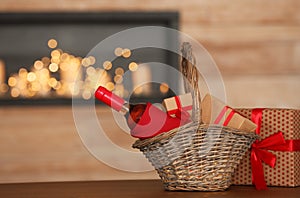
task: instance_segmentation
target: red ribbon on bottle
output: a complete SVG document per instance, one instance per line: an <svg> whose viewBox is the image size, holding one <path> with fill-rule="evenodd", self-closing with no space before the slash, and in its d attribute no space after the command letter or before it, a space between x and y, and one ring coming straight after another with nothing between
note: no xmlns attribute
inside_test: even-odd
<svg viewBox="0 0 300 198"><path fill-rule="evenodd" d="M190 116L187 111L192 110L192 105L187 106L183 107L181 103L180 98L179 96L174 96L177 107L177 109L169 110L168 109L168 114L170 115L175 114L176 117L181 118L181 115L184 114L184 117L188 117Z"/></svg>
<svg viewBox="0 0 300 198"><path fill-rule="evenodd" d="M296 151L300 151L300 140L285 140L281 131L274 134L267 137L261 141L257 140L252 144L251 151L251 157L250 162L251 160L252 176L252 181L255 186L257 190L266 190L267 188L266 182L264 178L263 162L267 164L271 167L274 168L276 164L276 156L268 150L277 151L285 151L289 152ZM260 109L253 109L251 115L251 120L258 125L257 126L256 133L259 134L261 129L263 109L259 108Z"/></svg>

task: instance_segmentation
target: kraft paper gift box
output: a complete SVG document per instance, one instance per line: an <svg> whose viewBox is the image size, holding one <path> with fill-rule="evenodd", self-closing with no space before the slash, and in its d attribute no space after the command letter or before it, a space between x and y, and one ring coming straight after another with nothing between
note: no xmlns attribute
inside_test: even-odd
<svg viewBox="0 0 300 198"><path fill-rule="evenodd" d="M219 124L241 130L243 131L254 132L256 128L256 125L248 119L237 113L235 110L228 106L226 104L215 97L209 94L207 94L203 99L201 103L202 117L202 122L205 124Z"/></svg>
<svg viewBox="0 0 300 198"><path fill-rule="evenodd" d="M187 94L180 95L169 98L164 99L162 104L166 109L167 113L171 116L174 117L179 116L175 114L181 114L182 112L183 111L188 113L190 117L192 115L193 103L193 99L191 93L187 93Z"/></svg>
<svg viewBox="0 0 300 198"><path fill-rule="evenodd" d="M246 154L237 169L233 177L233 184L242 185L249 185L254 184L259 191L267 188L267 186L287 186L291 187L300 186L300 110L284 109L272 109L268 108L266 109L242 109L236 110L242 115L254 121L258 125L256 133L260 135L261 139L256 141L252 146L251 150Z"/></svg>

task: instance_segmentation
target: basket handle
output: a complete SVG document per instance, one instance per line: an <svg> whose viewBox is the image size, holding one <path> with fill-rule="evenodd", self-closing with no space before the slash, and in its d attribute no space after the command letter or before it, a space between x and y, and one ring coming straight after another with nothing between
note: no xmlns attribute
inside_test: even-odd
<svg viewBox="0 0 300 198"><path fill-rule="evenodd" d="M199 72L196 67L196 60L192 52L192 45L188 42L183 42L181 49L182 57L182 58L180 66L180 70L183 76L183 80L185 92L190 93L188 92L192 93L193 97L193 107L192 116L194 119L194 121L199 121L197 122L202 123L201 116L201 110L200 106L201 102L201 98L199 88L198 82L199 80Z"/></svg>

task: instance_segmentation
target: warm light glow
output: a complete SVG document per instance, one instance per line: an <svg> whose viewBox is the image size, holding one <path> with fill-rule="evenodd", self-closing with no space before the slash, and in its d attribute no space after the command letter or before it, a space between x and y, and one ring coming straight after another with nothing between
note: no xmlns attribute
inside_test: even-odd
<svg viewBox="0 0 300 198"><path fill-rule="evenodd" d="M66 90L66 88L65 87L61 85L60 88L57 88L56 91L57 94L62 96L63 95L65 94Z"/></svg>
<svg viewBox="0 0 300 198"><path fill-rule="evenodd" d="M128 48L122 50L122 56L125 58L129 58L131 56L131 52L130 49L126 49Z"/></svg>
<svg viewBox="0 0 300 198"><path fill-rule="evenodd" d="M81 64L85 67L87 67L91 65L90 59L88 58L83 58Z"/></svg>
<svg viewBox="0 0 300 198"><path fill-rule="evenodd" d="M20 89L18 90L25 90L27 88L27 84L26 81L22 80L18 81L18 82L16 87Z"/></svg>
<svg viewBox="0 0 300 198"><path fill-rule="evenodd" d="M41 87L40 83L36 82L33 82L31 85L31 90L36 92L40 91Z"/></svg>
<svg viewBox="0 0 300 198"><path fill-rule="evenodd" d="M49 75L49 70L45 68L41 70L40 73L40 74L44 76L41 77L44 77L45 75L45 77ZM40 80L45 80L43 79L42 79Z"/></svg>
<svg viewBox="0 0 300 198"><path fill-rule="evenodd" d="M59 59L60 55L60 51L58 50L53 50L51 53L51 57L54 59Z"/></svg>
<svg viewBox="0 0 300 198"><path fill-rule="evenodd" d="M116 84L115 87L114 94L118 95L116 96L124 97L124 85L122 84Z"/></svg>
<svg viewBox="0 0 300 198"><path fill-rule="evenodd" d="M64 53L60 56L60 60L63 61L67 61L69 58L69 54L68 53Z"/></svg>
<svg viewBox="0 0 300 198"><path fill-rule="evenodd" d="M163 93L167 93L169 91L169 87L167 83L162 83L160 86L160 92Z"/></svg>
<svg viewBox="0 0 300 198"><path fill-rule="evenodd" d="M92 98L95 87L100 86L105 86L108 90L115 91L118 95L122 96L127 93L128 96L128 91L124 89L123 80L124 70L121 66L114 70L115 75L111 76L112 75L106 71L112 69L112 62L107 60L103 62L103 69L95 68L96 60L95 56L89 56L84 58L75 56L57 48L58 42L54 39L48 40L48 45L51 50L49 57L44 56L39 60L34 61L30 70L21 67L18 72L9 77L7 84L5 84L5 80L0 82L0 94L3 93L10 92L11 97L20 97L29 98L35 96L39 97L52 96L52 92L57 95L66 97L70 97L71 94L82 97L87 100ZM130 49L115 48L115 55L123 57L129 57L131 53ZM132 62L130 67L133 71L137 69L137 63ZM85 73L85 77L81 75ZM59 77L60 81L57 80Z"/></svg>
<svg viewBox="0 0 300 198"><path fill-rule="evenodd" d="M49 66L49 70L52 72L57 72L59 68L57 64L55 63L51 63Z"/></svg>
<svg viewBox="0 0 300 198"><path fill-rule="evenodd" d="M38 70L42 69L44 65L43 62L38 60L39 61L35 61L34 66L34 68Z"/></svg>
<svg viewBox="0 0 300 198"><path fill-rule="evenodd" d="M77 86L75 82L71 83L69 83L69 90L70 90L72 95L75 96L79 94L80 90L78 86Z"/></svg>
<svg viewBox="0 0 300 198"><path fill-rule="evenodd" d="M135 89L143 85L143 90L139 89L134 93L139 94L140 94L141 90L143 93L141 93L145 96L150 96L152 93L151 82L150 84L152 77L151 70L149 65L147 65L143 64L145 65L140 65L136 71L132 73L132 78L133 88Z"/></svg>
<svg viewBox="0 0 300 198"><path fill-rule="evenodd" d="M129 70L132 71L136 71L138 68L138 64L134 62L131 62L129 65Z"/></svg>
<svg viewBox="0 0 300 198"><path fill-rule="evenodd" d="M90 65L94 65L96 62L96 58L94 56L90 56L88 57L90 64Z"/></svg>
<svg viewBox="0 0 300 198"><path fill-rule="evenodd" d="M93 67L88 67L86 71L87 74L90 75L90 76L95 74L96 72L95 68Z"/></svg>
<svg viewBox="0 0 300 198"><path fill-rule="evenodd" d="M109 61L105 61L103 64L103 68L107 70L110 70L112 67L112 63Z"/></svg>
<svg viewBox="0 0 300 198"><path fill-rule="evenodd" d="M85 81L81 81L81 62L82 58L67 53L60 49L56 49L51 52L51 59L48 57L44 57L40 60L36 60L33 65L32 69L28 71L24 68L20 68L17 74L12 74L8 80L8 85L0 82L0 94L4 91L8 91L10 86L10 92L12 97L25 97L29 98L36 95L41 96L47 96L51 94L51 89L52 87L57 95L63 95L69 97L71 93L75 95L79 95L85 88L83 87L88 87L89 90L93 90L101 72L96 72L94 68L89 68L86 73L94 73L94 78L89 80ZM89 64L95 64L96 60L94 56L90 56L85 59ZM51 72L56 72L60 69L59 77L61 80L61 82L57 81L56 76L50 76L54 74L49 73ZM103 74L107 75L102 83L106 83L111 81L110 76L106 72ZM90 80L93 80L93 84L85 85L86 82L89 83ZM81 83L74 82L79 75L79 80ZM100 70L104 71L103 69Z"/></svg>
<svg viewBox="0 0 300 198"><path fill-rule="evenodd" d="M5 81L6 75L5 72L6 74L5 67L5 62L4 61L0 59L0 85L4 83Z"/></svg>
<svg viewBox="0 0 300 198"><path fill-rule="evenodd" d="M143 87L138 87L134 89L134 93L138 95L142 93L143 91Z"/></svg>
<svg viewBox="0 0 300 198"><path fill-rule="evenodd" d="M23 78L24 79L28 78L27 77L28 72L27 71L25 68L20 68L18 74L19 72L19 77Z"/></svg>
<svg viewBox="0 0 300 198"><path fill-rule="evenodd" d="M114 52L116 56L121 56L122 54L123 49L119 47L115 49Z"/></svg>
<svg viewBox="0 0 300 198"><path fill-rule="evenodd" d="M14 77L9 77L8 81L8 85L12 87L16 86L17 82L17 79Z"/></svg>
<svg viewBox="0 0 300 198"><path fill-rule="evenodd" d="M60 58L59 57L57 58L51 58L51 63L54 63L59 64L60 62Z"/></svg>
<svg viewBox="0 0 300 198"><path fill-rule="evenodd" d="M1 84L0 85L0 92L2 93L6 93L9 89L8 85L3 83Z"/></svg>
<svg viewBox="0 0 300 198"><path fill-rule="evenodd" d="M48 93L51 89L51 88L47 83L47 86L43 85L42 86L42 90L40 91L44 92L41 94L45 95L49 94Z"/></svg>
<svg viewBox="0 0 300 198"><path fill-rule="evenodd" d="M33 72L29 72L27 75L27 80L30 82L34 82L32 81L36 80L36 74Z"/></svg>
<svg viewBox="0 0 300 198"><path fill-rule="evenodd" d="M69 64L64 62L59 64L61 70L66 71L69 69Z"/></svg>
<svg viewBox="0 0 300 198"><path fill-rule="evenodd" d="M90 99L92 95L90 91L85 90L84 92L83 90L82 97L82 98L86 100Z"/></svg>
<svg viewBox="0 0 300 198"><path fill-rule="evenodd" d="M113 85L115 84L111 82L107 82L105 86L109 91L112 91L113 90L115 86Z"/></svg>
<svg viewBox="0 0 300 198"><path fill-rule="evenodd" d="M14 97L14 98L19 96L20 94L20 90L16 88L12 88L11 91L11 96Z"/></svg>
<svg viewBox="0 0 300 198"><path fill-rule="evenodd" d="M61 82L57 81L56 85L53 87L56 91L57 90L61 89L62 85L61 86Z"/></svg>
<svg viewBox="0 0 300 198"><path fill-rule="evenodd" d="M51 39L49 40L48 41L48 47L54 49L52 48L56 48L58 43L57 42L55 39Z"/></svg>
<svg viewBox="0 0 300 198"><path fill-rule="evenodd" d="M77 65L79 68L81 63L82 58L80 57L72 57L72 59L73 63Z"/></svg>
<svg viewBox="0 0 300 198"><path fill-rule="evenodd" d="M45 57L44 57L40 60L43 62L44 66L45 66L49 65L51 60L49 59L51 58Z"/></svg>
<svg viewBox="0 0 300 198"><path fill-rule="evenodd" d="M118 67L117 69L116 67L115 74L118 75L123 75L124 73L124 69L120 67Z"/></svg>
<svg viewBox="0 0 300 198"><path fill-rule="evenodd" d="M57 83L58 83L56 79L52 77L52 78L49 79L48 84L49 86L53 88L56 87Z"/></svg>
<svg viewBox="0 0 300 198"><path fill-rule="evenodd" d="M101 77L107 77L108 75L107 71L106 70L97 68L97 70L95 70L99 73L97 75Z"/></svg>
<svg viewBox="0 0 300 198"><path fill-rule="evenodd" d="M118 84L121 84L123 81L123 77L120 75L116 75L114 78L114 82Z"/></svg>

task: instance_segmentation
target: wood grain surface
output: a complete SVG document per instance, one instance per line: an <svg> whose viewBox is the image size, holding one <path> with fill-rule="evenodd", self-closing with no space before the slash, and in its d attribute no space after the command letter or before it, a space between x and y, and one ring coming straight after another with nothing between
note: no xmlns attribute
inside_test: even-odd
<svg viewBox="0 0 300 198"><path fill-rule="evenodd" d="M128 181L125 180L121 181L79 182L67 182L45 183L10 184L0 184L0 196L7 198L22 198L31 197L29 198L37 197L41 198L56 197L56 198L63 197L75 197L79 198L83 197L87 197L91 198L96 197L127 198L148 198L159 197L166 198L170 197L175 198L189 197L192 198L197 197L232 198L267 198L265 197L280 198L285 197L294 198L299 197L300 189L299 187L295 188L279 188L273 187L266 191L257 191L254 187L244 186L231 186L228 190L221 192L187 192L165 191L161 182L157 180L148 180Z"/></svg>

